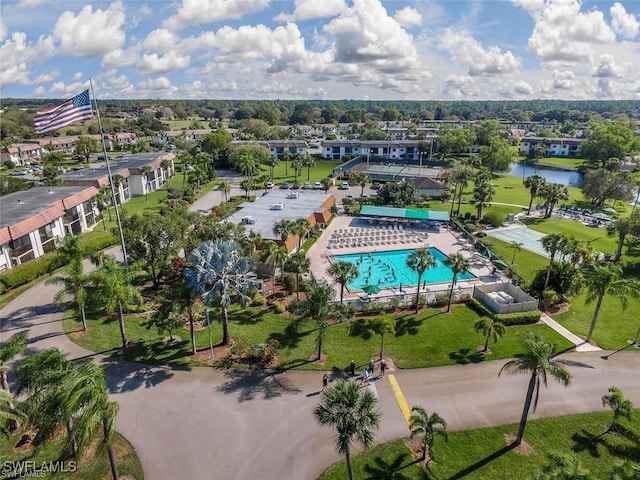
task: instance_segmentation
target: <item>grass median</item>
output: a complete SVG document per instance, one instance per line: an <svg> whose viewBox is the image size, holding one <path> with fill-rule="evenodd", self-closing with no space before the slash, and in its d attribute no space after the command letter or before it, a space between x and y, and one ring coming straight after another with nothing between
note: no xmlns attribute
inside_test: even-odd
<svg viewBox="0 0 640 480"><path fill-rule="evenodd" d="M619 431L599 437L613 417L610 412L603 412L556 417L528 421L525 440L531 448L526 452L506 449L505 434L514 434L517 430L517 423L473 430L450 432L447 444L438 437L435 448L435 463L431 464L430 473L416 462L404 439L400 439L377 446L353 456L354 478L402 478L407 480L428 478L482 480L511 480L515 478L532 478L548 464L550 454L573 454L582 466L598 479L609 478L610 470L620 461L627 460L638 463L640 459L637 440L640 436L640 410L635 410L632 422L623 421ZM319 480L340 480L345 478L346 468L342 460L329 468L319 476Z"/></svg>

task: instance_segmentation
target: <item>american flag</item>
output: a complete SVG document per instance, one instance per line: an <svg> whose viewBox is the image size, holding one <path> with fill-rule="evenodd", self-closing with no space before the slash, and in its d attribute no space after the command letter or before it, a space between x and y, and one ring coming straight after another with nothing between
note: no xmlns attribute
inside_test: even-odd
<svg viewBox="0 0 640 480"><path fill-rule="evenodd" d="M93 116L88 89L61 104L37 112L34 118L34 123L35 131L38 135L52 132L64 127L86 119L92 118Z"/></svg>

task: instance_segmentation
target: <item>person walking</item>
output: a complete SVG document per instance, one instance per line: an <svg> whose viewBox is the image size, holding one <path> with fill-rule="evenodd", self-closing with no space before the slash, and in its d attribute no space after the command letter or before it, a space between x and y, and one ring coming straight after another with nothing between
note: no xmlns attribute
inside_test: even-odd
<svg viewBox="0 0 640 480"><path fill-rule="evenodd" d="M363 385L366 381L366 385L369 385L369 379L370 377L368 368L363 369L362 380Z"/></svg>
<svg viewBox="0 0 640 480"><path fill-rule="evenodd" d="M349 365L350 376L353 377L355 376L356 365L354 361L355 360L352 360Z"/></svg>
<svg viewBox="0 0 640 480"><path fill-rule="evenodd" d="M386 368L387 368L386 362L383 360L381 360L380 365L381 377L384 377Z"/></svg>
<svg viewBox="0 0 640 480"><path fill-rule="evenodd" d="M374 373L375 366L375 362L373 358L369 361L368 367L370 375L373 375Z"/></svg>
<svg viewBox="0 0 640 480"><path fill-rule="evenodd" d="M327 387L329 379L329 376L326 372L323 376L322 383L322 389L323 391L325 387Z"/></svg>

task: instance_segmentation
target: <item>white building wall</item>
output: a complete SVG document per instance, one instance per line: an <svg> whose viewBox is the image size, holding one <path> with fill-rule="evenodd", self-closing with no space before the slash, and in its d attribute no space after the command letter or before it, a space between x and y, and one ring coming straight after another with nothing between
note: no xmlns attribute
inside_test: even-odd
<svg viewBox="0 0 640 480"><path fill-rule="evenodd" d="M0 246L0 272L11 268L12 267L11 263L10 256L9 244L7 243Z"/></svg>

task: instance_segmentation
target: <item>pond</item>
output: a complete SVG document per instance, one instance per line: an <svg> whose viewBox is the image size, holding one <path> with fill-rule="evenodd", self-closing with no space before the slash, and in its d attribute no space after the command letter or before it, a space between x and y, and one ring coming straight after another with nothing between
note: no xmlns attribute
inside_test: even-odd
<svg viewBox="0 0 640 480"><path fill-rule="evenodd" d="M542 176L548 182L553 183L557 183L568 186L579 187L582 185L583 177L581 173L577 171L569 171L557 169L535 167L534 165L525 165L519 162L512 162L509 171L504 173L512 176L527 177L536 174Z"/></svg>

